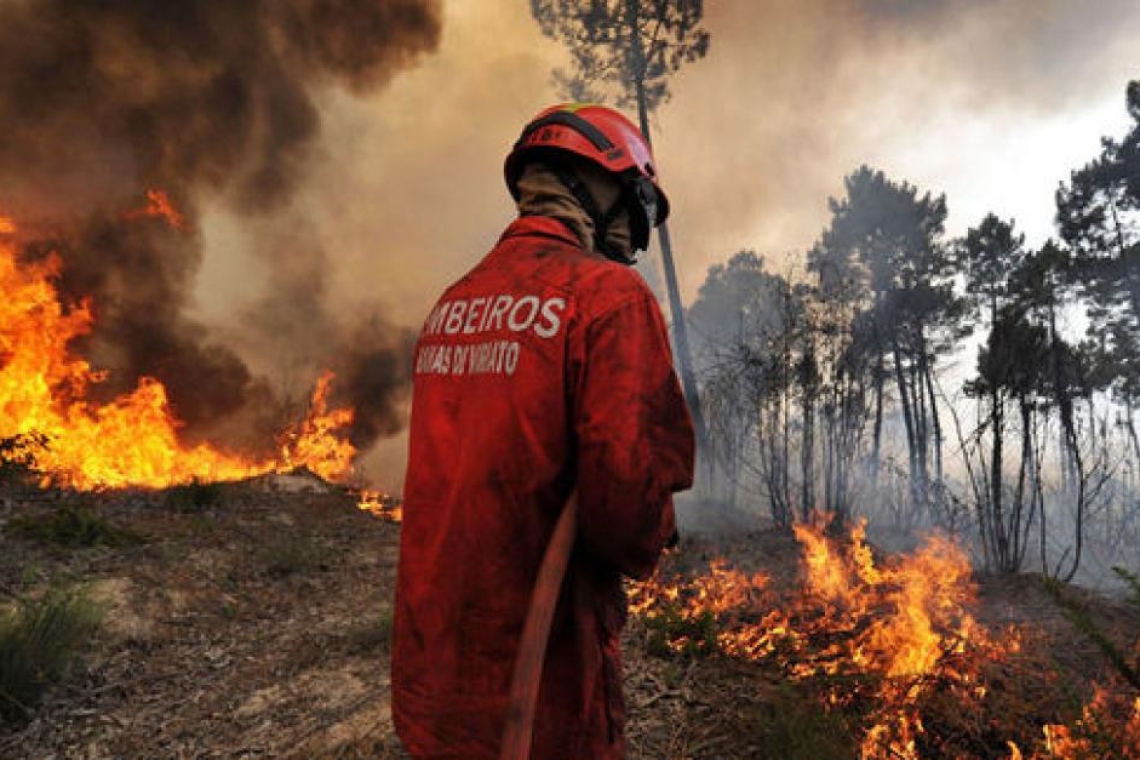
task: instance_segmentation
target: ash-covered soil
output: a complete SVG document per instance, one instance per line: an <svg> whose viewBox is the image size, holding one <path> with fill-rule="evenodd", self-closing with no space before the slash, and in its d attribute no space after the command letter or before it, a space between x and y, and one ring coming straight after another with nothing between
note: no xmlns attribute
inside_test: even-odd
<svg viewBox="0 0 1140 760"><path fill-rule="evenodd" d="M31 718L0 726L0 758L402 757L391 728L388 649L400 526L360 511L349 493L304 480L271 480L216 486L207 494L132 492L89 495L0 491L0 605L61 581L83 582L106 609L101 628L89 647L82 667L67 683L53 688ZM794 746L811 758L813 745L834 758L854 756L859 743L841 717L827 717L808 691L785 683L777 669L720 655L670 657L651 651L644 622L632 618L626 637L626 681L631 759L769 757L771 746ZM1042 642L1033 658L1015 660L1006 676L1010 682L1047 683L1026 672L1044 667L1077 675L1063 681L1083 684L1105 668L1095 646L1080 637L1030 578L983 583L980 617L996 630L1010 622L1030 621ZM764 570L778 583L794 586L799 576L799 550L792 538L767 531L736 530L731 540L690 537L664 565L668 573L705 566L711 558L726 554L740 567ZM77 503L107 523L141 537L142 542L68 549L9 529L22 518L50 516L63 503ZM1116 636L1138 629L1132 609L1087 598ZM1038 699L1032 688L1010 687L1013 696Z"/></svg>

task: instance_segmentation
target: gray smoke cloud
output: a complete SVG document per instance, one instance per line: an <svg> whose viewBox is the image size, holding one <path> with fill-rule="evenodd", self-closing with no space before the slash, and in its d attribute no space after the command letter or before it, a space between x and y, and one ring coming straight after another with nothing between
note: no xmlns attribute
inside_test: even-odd
<svg viewBox="0 0 1140 760"><path fill-rule="evenodd" d="M311 164L323 120L316 101L322 92L337 86L359 95L380 89L439 45L442 13L437 0L169 0L159 3L142 0L8 0L0 3L0 207L37 235L25 253L33 258L55 249L63 258L62 292L69 301L92 298L97 327L79 346L97 366L112 370L101 392L109 395L133 387L141 376L155 376L168 387L174 409L192 439L229 431L232 443L251 444L254 433L280 411L274 383L258 378L229 344L188 316L203 256L198 210L207 202L251 221L286 209ZM393 329L335 331L319 284L325 262L320 246L282 245L267 253L274 270L275 296L255 309L243 330L257 335L292 335L309 365L337 367L347 380L336 385L336 401L359 407L353 440L362 446L399 426L395 396L406 380L403 333ZM129 212L147 204L147 189L163 189L186 219L182 230L163 219Z"/></svg>

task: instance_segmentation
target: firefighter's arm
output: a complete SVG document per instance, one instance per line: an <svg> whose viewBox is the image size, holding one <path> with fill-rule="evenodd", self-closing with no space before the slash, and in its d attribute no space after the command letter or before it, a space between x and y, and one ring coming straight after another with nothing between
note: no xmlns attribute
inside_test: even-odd
<svg viewBox="0 0 1140 760"><path fill-rule="evenodd" d="M665 326L655 299L646 289L592 320L586 331L582 371L578 383L575 408L579 463L579 531L585 550L632 577L644 577L652 573L663 547L675 534L672 494L692 484L694 446L691 419L673 367Z"/></svg>

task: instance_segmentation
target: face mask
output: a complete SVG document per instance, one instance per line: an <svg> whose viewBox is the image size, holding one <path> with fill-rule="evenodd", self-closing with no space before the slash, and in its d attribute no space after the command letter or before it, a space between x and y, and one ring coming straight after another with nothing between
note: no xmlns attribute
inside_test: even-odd
<svg viewBox="0 0 1140 760"><path fill-rule="evenodd" d="M624 183L626 189L624 194L630 213L630 227L632 250L641 251L647 250L651 231L657 218L657 207L658 203L657 194L651 182L645 178L639 176Z"/></svg>

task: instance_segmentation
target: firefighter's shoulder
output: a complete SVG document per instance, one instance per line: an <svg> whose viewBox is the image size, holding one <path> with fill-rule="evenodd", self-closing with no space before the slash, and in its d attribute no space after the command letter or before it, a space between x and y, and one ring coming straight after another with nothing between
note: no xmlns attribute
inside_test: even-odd
<svg viewBox="0 0 1140 760"><path fill-rule="evenodd" d="M630 267L607 260L598 260L582 270L576 284L577 298L580 310L585 314L597 317L629 303L656 304L655 296L637 271Z"/></svg>

